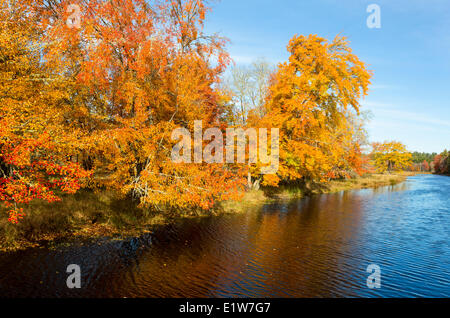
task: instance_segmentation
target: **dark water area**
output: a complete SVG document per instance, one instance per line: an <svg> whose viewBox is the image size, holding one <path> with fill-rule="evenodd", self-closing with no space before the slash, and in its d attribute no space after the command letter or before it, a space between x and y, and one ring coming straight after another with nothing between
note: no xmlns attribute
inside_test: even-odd
<svg viewBox="0 0 450 318"><path fill-rule="evenodd" d="M0 254L0 297L450 297L450 177L425 175L408 178L407 182L394 186L314 196L291 202L268 204L259 209L245 214L183 220L142 237L123 241L102 240L81 245L81 243ZM81 269L81 289L69 289L66 285L68 264L78 264ZM369 274L365 271L370 263L381 267L381 289L368 289L366 282Z"/></svg>

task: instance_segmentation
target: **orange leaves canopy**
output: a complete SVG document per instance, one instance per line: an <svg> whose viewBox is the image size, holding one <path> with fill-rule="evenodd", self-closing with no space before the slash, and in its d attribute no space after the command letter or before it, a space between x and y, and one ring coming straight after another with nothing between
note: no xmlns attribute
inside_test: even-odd
<svg viewBox="0 0 450 318"><path fill-rule="evenodd" d="M91 184L115 189L125 194L132 194L139 198L142 206L178 208L192 206L209 209L216 200L234 196L240 182L235 170L223 165L176 165L171 162L170 152L172 145L170 138L172 130L180 126L191 129L194 120L201 120L208 125L222 127L220 120L224 110L218 101L222 98L215 88L229 59L223 48L226 41L216 36L211 36L203 34L203 25L207 8L203 1L197 0L148 2L144 0L82 1L70 1L80 7L81 28L71 28L65 23L71 12L66 12L68 1L22 1L39 14L38 24L44 40L47 44L44 51L45 57L41 62L45 66L51 66L54 73L62 77L66 93L59 106L66 117L66 126L79 133L74 148L78 163L96 172Z"/></svg>
<svg viewBox="0 0 450 318"><path fill-rule="evenodd" d="M367 94L371 74L366 67L351 51L345 38L336 37L331 43L315 35L293 37L287 47L290 54L289 61L280 65L272 81L266 105L267 113L260 124L264 126L281 128L279 180L298 180L303 178L318 180L342 176L341 172L360 164L357 159L360 155L359 144L353 140L357 127L353 125L349 117L359 115L359 99ZM271 176L271 181L266 183L277 184L276 180Z"/></svg>

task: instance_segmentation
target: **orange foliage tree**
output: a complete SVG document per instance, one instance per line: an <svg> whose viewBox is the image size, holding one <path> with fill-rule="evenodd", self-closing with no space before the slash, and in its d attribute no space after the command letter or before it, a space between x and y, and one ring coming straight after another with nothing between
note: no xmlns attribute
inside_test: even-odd
<svg viewBox="0 0 450 318"><path fill-rule="evenodd" d="M63 78L57 74L52 66L41 63L41 55L46 46L41 39L42 33L32 8L21 2L0 0L0 18L1 22L0 37L0 183L0 198L9 210L9 222L16 223L23 215L23 205L34 199L41 199L51 202L59 199L54 190L72 193L81 187L84 179L91 174L71 159L78 135L77 131L66 127L67 120L63 102L68 96L65 91L65 83Z"/></svg>
<svg viewBox="0 0 450 318"><path fill-rule="evenodd" d="M445 150L445 151L438 155L436 155L433 161L433 169L435 173L440 174L450 174L450 155L449 151Z"/></svg>
<svg viewBox="0 0 450 318"><path fill-rule="evenodd" d="M425 159L421 165L424 172L425 171L430 171L430 166L429 164Z"/></svg>
<svg viewBox="0 0 450 318"><path fill-rule="evenodd" d="M176 209L190 207L211 208L217 200L235 197L242 180L235 168L222 164L212 165L200 164L176 164L171 161L171 149L175 142L171 140L171 131L180 126L193 131L193 120L202 120L205 128L215 126L226 128L220 120L224 112L220 94L215 87L220 83L220 76L229 62L229 58L223 47L227 41L219 37L207 35L203 32L205 16L208 9L202 0L190 0L162 1L151 4L144 0L120 0L110 1L90 0L86 1L47 1L42 5L34 4L41 18L41 27L45 32L46 41L51 43L45 53L46 63L54 65L65 78L71 88L67 104L71 109L69 113L70 125L81 127L84 134L78 143L80 156L83 164L95 171L95 178L90 181L94 186L111 188L126 194L132 194L139 199L143 207ZM80 6L80 28L72 27L66 23L71 13L66 11L68 3Z"/></svg>
<svg viewBox="0 0 450 318"><path fill-rule="evenodd" d="M266 115L256 123L262 127L279 127L281 136L280 145L280 168L276 176L272 175L264 177L264 184L276 185L281 181L296 181L305 179L319 181L346 176L348 171L359 170L362 166L360 144L355 136L361 128L353 119L359 115L359 99L367 94L371 76L365 65L352 53L345 38L337 37L331 42L315 35L307 36L294 36L290 41L288 47L290 54L289 61L280 65L272 80L266 104Z"/></svg>

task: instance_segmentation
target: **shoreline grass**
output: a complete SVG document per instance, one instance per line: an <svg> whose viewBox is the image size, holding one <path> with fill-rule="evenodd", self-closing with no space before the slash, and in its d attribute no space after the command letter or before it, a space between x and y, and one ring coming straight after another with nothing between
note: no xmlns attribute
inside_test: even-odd
<svg viewBox="0 0 450 318"><path fill-rule="evenodd" d="M371 174L352 179L337 180L333 180L326 184L312 184L300 186L282 186L276 189L268 189L252 190L244 194L242 200L238 201L228 201L221 204L222 208L225 213L239 212L244 212L246 209L255 207L272 202L283 200L293 200L317 194L326 194L352 190L374 188L395 185L405 181L408 176L412 176L419 173L402 172L394 174Z"/></svg>
<svg viewBox="0 0 450 318"><path fill-rule="evenodd" d="M152 213L138 208L136 203L129 199L119 198L113 192L106 192L96 193L84 190L70 196L64 196L62 201L54 203L32 202L28 209L27 216L17 225L10 224L7 220L6 211L0 209L0 251L8 251L41 246L56 240L73 239L89 239L105 237L118 238L124 238L138 236L152 231L155 227L172 222L176 219L236 213L244 213L249 210L256 209L265 204L282 200L290 200L299 199L309 195L331 193L356 189L374 188L402 183L407 177L416 173L401 173L399 174L372 174L353 179L339 180L332 181L325 185L321 184L306 184L294 186L282 186L278 188L267 188L245 192L240 201L228 201L220 203L215 211L201 214L176 216L172 214Z"/></svg>

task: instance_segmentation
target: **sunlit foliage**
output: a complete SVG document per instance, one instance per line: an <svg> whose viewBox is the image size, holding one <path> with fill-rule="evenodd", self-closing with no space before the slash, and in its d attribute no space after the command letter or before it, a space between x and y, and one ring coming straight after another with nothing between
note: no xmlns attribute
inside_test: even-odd
<svg viewBox="0 0 450 318"><path fill-rule="evenodd" d="M280 169L276 176L264 176L264 184L277 185L280 181L291 182L305 179L320 181L347 176L350 171L358 171L361 166L361 144L354 138L362 127L356 122L360 109L359 99L367 94L371 76L365 65L352 53L345 38L337 37L331 42L315 35L307 36L295 36L289 41L288 50L290 54L289 61L280 65L272 80L266 104L266 114L256 124L266 127L279 127L281 136L280 145Z"/></svg>
<svg viewBox="0 0 450 318"><path fill-rule="evenodd" d="M406 146L399 142L391 141L392 142L376 143L372 143L372 149L371 156L377 168L380 172L390 172L394 171L403 170L410 166L412 162L411 160L412 156L410 152L407 151Z"/></svg>

